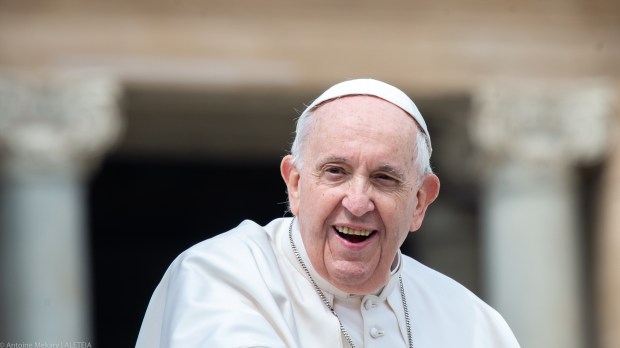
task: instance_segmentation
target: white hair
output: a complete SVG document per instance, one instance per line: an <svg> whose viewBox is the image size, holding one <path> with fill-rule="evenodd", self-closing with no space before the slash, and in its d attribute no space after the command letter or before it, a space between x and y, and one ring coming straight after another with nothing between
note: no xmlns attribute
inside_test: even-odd
<svg viewBox="0 0 620 348"><path fill-rule="evenodd" d="M311 116L316 109L315 107L311 110L306 109L297 120L294 140L291 147L291 154L293 158L293 162L298 169L301 169L303 163L302 152L302 147L312 127ZM421 130L416 121L417 128L416 135L416 160L418 168L418 173L420 173L418 181L425 176L433 173L430 163L431 152L430 143L427 135Z"/></svg>

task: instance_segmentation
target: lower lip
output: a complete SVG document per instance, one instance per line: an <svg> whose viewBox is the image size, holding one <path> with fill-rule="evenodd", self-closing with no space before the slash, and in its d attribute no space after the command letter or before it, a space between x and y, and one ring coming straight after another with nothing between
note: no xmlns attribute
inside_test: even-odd
<svg viewBox="0 0 620 348"><path fill-rule="evenodd" d="M355 251L360 251L364 249L370 244L372 243L378 233L378 232L374 231L366 240L357 243L351 242L341 237L337 230L334 227L334 230L338 238L344 246L348 249Z"/></svg>

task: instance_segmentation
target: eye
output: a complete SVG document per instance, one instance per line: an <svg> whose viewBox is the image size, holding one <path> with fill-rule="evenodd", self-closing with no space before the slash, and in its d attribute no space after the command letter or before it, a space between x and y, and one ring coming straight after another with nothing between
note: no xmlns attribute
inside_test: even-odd
<svg viewBox="0 0 620 348"><path fill-rule="evenodd" d="M332 182L340 181L344 178L346 177L347 173L346 169L340 166L330 165L328 165L323 168L322 173L323 178L329 181L334 181Z"/></svg>
<svg viewBox="0 0 620 348"><path fill-rule="evenodd" d="M336 174L344 174L344 170L341 168L340 167L330 166L331 167L327 167L325 170L326 173L338 175Z"/></svg>
<svg viewBox="0 0 620 348"><path fill-rule="evenodd" d="M381 173L374 175L373 180L378 184L384 186L390 186L388 187L396 186L401 182L396 178L390 175L382 173Z"/></svg>
<svg viewBox="0 0 620 348"><path fill-rule="evenodd" d="M376 176L377 179L384 180L393 180L395 179L390 176L385 174L380 174Z"/></svg>

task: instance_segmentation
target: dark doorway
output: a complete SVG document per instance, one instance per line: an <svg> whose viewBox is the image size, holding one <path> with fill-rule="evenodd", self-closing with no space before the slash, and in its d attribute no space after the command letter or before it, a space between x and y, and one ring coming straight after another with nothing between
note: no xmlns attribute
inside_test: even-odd
<svg viewBox="0 0 620 348"><path fill-rule="evenodd" d="M284 215L287 207L285 189L279 173L279 163L222 163L124 157L108 157L90 183L89 206L89 222L91 234L93 303L96 347L133 346L151 294L169 265L179 253L196 243L232 228L245 219L251 219L260 224L265 224L274 218Z"/></svg>

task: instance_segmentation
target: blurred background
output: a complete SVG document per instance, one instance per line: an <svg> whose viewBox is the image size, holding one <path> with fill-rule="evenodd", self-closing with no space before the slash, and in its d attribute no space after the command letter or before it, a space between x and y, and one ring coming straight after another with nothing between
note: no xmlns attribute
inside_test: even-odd
<svg viewBox="0 0 620 348"><path fill-rule="evenodd" d="M477 0L409 1L336 1L92 0L0 1L0 161L3 179L0 188L0 342L86 342L94 347L133 346L151 294L171 261L187 247L251 219L262 224L285 214L286 192L279 173L279 161L289 147L296 117L323 89L348 78L373 77L400 87L413 98L428 122L434 145L433 167L443 183L440 198L430 209L422 229L410 236L402 251L461 282L496 308L507 320L524 348L620 348L620 149L617 142L620 87L620 2L612 0L491 1Z"/></svg>

